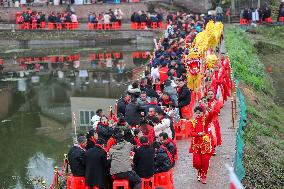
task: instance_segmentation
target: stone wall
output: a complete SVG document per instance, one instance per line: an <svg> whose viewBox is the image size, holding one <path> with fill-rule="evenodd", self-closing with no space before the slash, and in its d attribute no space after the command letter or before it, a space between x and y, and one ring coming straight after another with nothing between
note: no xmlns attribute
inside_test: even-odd
<svg viewBox="0 0 284 189"><path fill-rule="evenodd" d="M147 5L143 3L127 3L123 4L105 4L81 5L77 5L71 6L74 8L79 20L87 21L88 13L93 12L99 13L107 11L110 9L114 10L118 7L121 8L124 14L123 18L128 19L130 19L131 14L135 11L142 10L146 11L147 9ZM5 8L1 7L0 10L0 21L5 22L14 22L15 20L15 16L16 12L24 10L21 8ZM31 7L32 10L44 12L47 15L53 11L56 12L62 12L66 10L67 5L60 5L56 6L50 5L49 6L35 7Z"/></svg>

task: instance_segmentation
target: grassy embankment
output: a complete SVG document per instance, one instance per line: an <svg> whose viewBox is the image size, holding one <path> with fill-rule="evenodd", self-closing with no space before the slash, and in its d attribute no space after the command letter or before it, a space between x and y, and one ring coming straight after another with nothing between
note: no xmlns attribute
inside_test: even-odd
<svg viewBox="0 0 284 189"><path fill-rule="evenodd" d="M272 28L256 29L253 33L259 36L258 41L251 37L246 33L235 27L228 27L225 32L226 46L234 69L235 75L240 82L240 87L245 97L247 107L248 121L243 135L244 141L244 151L243 162L246 174L243 183L246 188L272 188L277 189L283 188L284 182L284 108L279 106L274 102L275 94L275 90L272 84L272 79L265 73L264 62L270 64L281 66L281 61L275 61L283 59L283 55L284 45L282 41L284 32L284 28Z"/></svg>

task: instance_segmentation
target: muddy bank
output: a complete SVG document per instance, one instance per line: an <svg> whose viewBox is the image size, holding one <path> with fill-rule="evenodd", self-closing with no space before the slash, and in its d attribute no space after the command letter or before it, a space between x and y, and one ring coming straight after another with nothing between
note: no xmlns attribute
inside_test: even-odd
<svg viewBox="0 0 284 189"><path fill-rule="evenodd" d="M13 46L19 46L42 45L59 45L72 44L76 45L95 44L118 44L127 42L136 43L142 44L153 43L153 38L157 38L159 31L135 31L131 30L111 31L53 31L46 30L44 31L38 30L31 31L17 30L14 33L8 30L4 31L3 29L0 33L0 47Z"/></svg>

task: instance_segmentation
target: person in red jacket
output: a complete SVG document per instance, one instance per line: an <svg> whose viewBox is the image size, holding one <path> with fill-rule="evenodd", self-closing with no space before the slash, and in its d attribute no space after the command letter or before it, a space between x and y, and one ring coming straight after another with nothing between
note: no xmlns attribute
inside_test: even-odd
<svg viewBox="0 0 284 189"><path fill-rule="evenodd" d="M114 128L113 133L113 134L107 142L105 149L107 152L109 151L111 147L117 143L115 138L114 136L119 133L122 134L123 134L123 130L122 127L118 126Z"/></svg>
<svg viewBox="0 0 284 189"><path fill-rule="evenodd" d="M192 137L189 152L193 154L193 166L198 172L198 181L200 181L204 184L206 184L206 177L209 166L209 162L212 155L212 151L213 147L211 141L211 135L209 131L209 122L210 124L212 118L211 114L206 112L205 115L202 107L197 106L194 110L194 111L196 115L195 119L192 122L192 127L191 135Z"/></svg>
<svg viewBox="0 0 284 189"><path fill-rule="evenodd" d="M134 131L134 135L133 139L136 147L140 147L141 146L140 139L143 135L143 132L138 128L137 127Z"/></svg>
<svg viewBox="0 0 284 189"><path fill-rule="evenodd" d="M149 125L147 120L145 119L143 119L140 123L140 128L143 133L143 136L147 137L148 139L149 144L152 144L154 142L155 134L154 128L150 125Z"/></svg>

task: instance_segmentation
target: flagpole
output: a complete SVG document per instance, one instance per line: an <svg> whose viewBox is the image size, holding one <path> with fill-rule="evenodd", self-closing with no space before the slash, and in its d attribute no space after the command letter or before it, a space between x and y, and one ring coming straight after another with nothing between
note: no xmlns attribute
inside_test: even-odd
<svg viewBox="0 0 284 189"><path fill-rule="evenodd" d="M230 182L230 187L228 188L233 189L244 189L243 185L242 184L236 175L234 171L233 167L232 167L227 164L225 164L225 167L229 170Z"/></svg>
<svg viewBox="0 0 284 189"><path fill-rule="evenodd" d="M73 118L74 131L75 137L74 136L75 139L75 143L77 140L77 131L76 120L76 116L75 112L72 112Z"/></svg>

